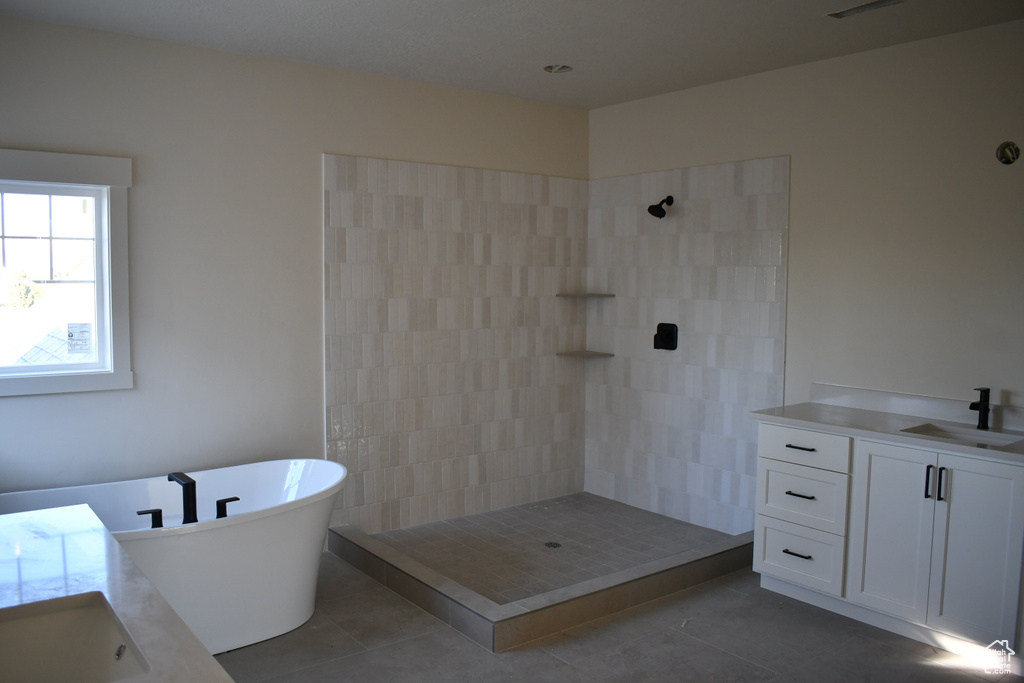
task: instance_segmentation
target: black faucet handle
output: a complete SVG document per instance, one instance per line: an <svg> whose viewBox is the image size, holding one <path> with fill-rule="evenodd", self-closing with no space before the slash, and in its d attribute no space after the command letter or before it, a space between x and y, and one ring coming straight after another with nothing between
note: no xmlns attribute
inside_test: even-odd
<svg viewBox="0 0 1024 683"><path fill-rule="evenodd" d="M137 511L137 515L144 515L148 514L151 515L151 528L155 529L163 527L162 512L161 508L142 510Z"/></svg>
<svg viewBox="0 0 1024 683"><path fill-rule="evenodd" d="M216 518L219 519L227 517L227 504L231 502L239 501L240 497L234 496L231 497L220 499L216 501Z"/></svg>

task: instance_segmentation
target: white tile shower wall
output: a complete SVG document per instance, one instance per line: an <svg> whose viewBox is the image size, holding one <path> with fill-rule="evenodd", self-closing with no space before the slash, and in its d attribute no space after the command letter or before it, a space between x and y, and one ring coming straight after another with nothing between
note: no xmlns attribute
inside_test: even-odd
<svg viewBox="0 0 1024 683"><path fill-rule="evenodd" d="M350 472L332 521L375 533L582 491L584 455L584 366L578 360L556 357L558 351L583 346L586 332L585 309L574 300L555 297L559 292L582 289L585 279L588 186L586 181L367 158L324 155L326 396L328 456L346 465Z"/></svg>
<svg viewBox="0 0 1024 683"><path fill-rule="evenodd" d="M589 290L613 292L617 298L589 301L586 335L589 347L615 353L615 358L590 362L586 369L585 489L598 495L728 533L752 530L756 471L756 429L747 412L780 404L783 398L789 158L781 157L591 181L586 279ZM679 346L677 351L653 350L653 336L659 321L679 325ZM663 220L650 216L645 208L668 195L676 200Z"/></svg>

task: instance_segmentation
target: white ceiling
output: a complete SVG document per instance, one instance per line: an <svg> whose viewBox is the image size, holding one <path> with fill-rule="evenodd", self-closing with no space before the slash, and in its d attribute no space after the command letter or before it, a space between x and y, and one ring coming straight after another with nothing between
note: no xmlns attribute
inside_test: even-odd
<svg viewBox="0 0 1024 683"><path fill-rule="evenodd" d="M0 14L122 33L237 52L283 58L503 94L590 109L779 68L1024 18L1024 0L913 0L837 20L826 14L861 4L867 0L0 0ZM573 72L552 76L541 69L551 63L572 65Z"/></svg>

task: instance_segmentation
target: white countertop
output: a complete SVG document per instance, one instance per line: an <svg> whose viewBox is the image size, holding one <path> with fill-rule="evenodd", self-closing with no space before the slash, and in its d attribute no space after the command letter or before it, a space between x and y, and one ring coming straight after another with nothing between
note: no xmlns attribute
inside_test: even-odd
<svg viewBox="0 0 1024 683"><path fill-rule="evenodd" d="M125 680L144 682L228 682L233 681L128 556L86 504L28 512L0 515L0 608L8 607L94 591L102 592L122 623L134 639L152 668L148 673Z"/></svg>
<svg viewBox="0 0 1024 683"><path fill-rule="evenodd" d="M984 445L970 445L953 440L919 434L906 433L902 430L929 422L939 425L954 425L961 428L973 429L971 424L949 422L925 417L898 414L824 403L808 402L752 412L751 416L758 421L832 432L856 437L880 439L913 447L952 453L964 454L998 461L1024 464L1024 432L1001 430L1006 434L1019 434L1021 441L1006 446Z"/></svg>

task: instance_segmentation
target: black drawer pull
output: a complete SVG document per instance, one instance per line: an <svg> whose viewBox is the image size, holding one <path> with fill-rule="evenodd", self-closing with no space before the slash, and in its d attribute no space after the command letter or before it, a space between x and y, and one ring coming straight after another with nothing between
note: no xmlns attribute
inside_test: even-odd
<svg viewBox="0 0 1024 683"><path fill-rule="evenodd" d="M798 493L791 491L786 491L785 494L791 496L796 497L807 500L816 500L816 497L813 495L807 495Z"/></svg>
<svg viewBox="0 0 1024 683"><path fill-rule="evenodd" d="M783 553L807 560L812 560L812 556L800 554L789 550L790 549L783 549L782 551Z"/></svg>
<svg viewBox="0 0 1024 683"><path fill-rule="evenodd" d="M793 444L786 444L785 447L788 448L808 452L817 452L816 448L798 446Z"/></svg>
<svg viewBox="0 0 1024 683"><path fill-rule="evenodd" d="M946 467L939 467L938 472L938 476L936 490L936 501L943 501L947 499L943 495L943 483L944 473L948 471Z"/></svg>
<svg viewBox="0 0 1024 683"><path fill-rule="evenodd" d="M933 465L926 465L926 474L925 487L924 498L927 499L932 498L931 489L931 474L935 466Z"/></svg>

